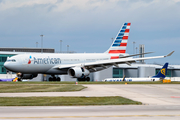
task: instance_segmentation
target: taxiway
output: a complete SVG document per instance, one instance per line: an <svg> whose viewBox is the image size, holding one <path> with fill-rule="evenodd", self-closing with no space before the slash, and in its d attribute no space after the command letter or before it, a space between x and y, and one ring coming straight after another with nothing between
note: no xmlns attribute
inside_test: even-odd
<svg viewBox="0 0 180 120"><path fill-rule="evenodd" d="M125 120L138 119L142 119L151 120L149 119L157 120L161 119L166 120L172 119L176 120L180 119L180 84L151 84L137 85L139 84L134 85L130 84L126 85L122 85L115 84L117 85L83 85L87 87L87 88L81 91L75 92L53 92L37 93L39 92L33 93L0 93L0 97L18 97L22 97L39 96L90 96L88 97L95 96L121 96L138 101L142 102L144 105L131 105L97 106L39 106L7 107L0 107L0 119L34 119L38 120L42 119L55 120L60 118L66 120L77 120L86 119L88 120L93 119L97 119L109 120L107 119L115 120L119 120L120 118Z"/></svg>

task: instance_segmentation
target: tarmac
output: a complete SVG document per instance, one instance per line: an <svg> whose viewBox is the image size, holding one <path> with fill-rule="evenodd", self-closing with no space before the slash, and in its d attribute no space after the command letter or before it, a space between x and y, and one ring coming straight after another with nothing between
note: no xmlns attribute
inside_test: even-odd
<svg viewBox="0 0 180 120"><path fill-rule="evenodd" d="M46 106L40 107L36 106L32 107L33 106L13 107L0 107L0 119L46 119L50 119L55 120L60 118L66 120L74 119L75 120L87 119L88 120L93 119L97 119L109 120L107 119L115 120L119 120L120 118L125 120L136 119L146 119L148 120L153 119L158 120L160 119L167 120L171 119L178 120L180 119L180 84L145 84L141 85L135 84L128 84L126 85L118 84L113 85L111 84L108 85L83 85L87 87L87 88L81 91L75 92L48 92L42 93L44 92L26 93L0 93L0 97L19 97L42 96L89 96L87 97L96 96L122 96L133 100L142 102L144 105L125 105L103 106Z"/></svg>
<svg viewBox="0 0 180 120"><path fill-rule="evenodd" d="M83 85L87 87L87 88L81 91L73 92L41 92L21 93L0 93L0 97L22 97L41 96L81 96L94 97L113 96L120 96L128 98L133 100L142 102L143 104L152 105L180 105L180 85L178 84L145 84L141 85L135 84L137 85L131 84L124 85L120 84L114 84L116 85L109 84L111 85Z"/></svg>

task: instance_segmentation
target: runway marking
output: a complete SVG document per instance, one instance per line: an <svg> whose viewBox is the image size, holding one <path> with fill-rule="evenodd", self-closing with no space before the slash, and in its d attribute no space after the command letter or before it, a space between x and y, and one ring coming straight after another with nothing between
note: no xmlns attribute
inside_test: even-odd
<svg viewBox="0 0 180 120"><path fill-rule="evenodd" d="M37 119L40 118L38 119L49 118L84 118L99 117L101 118L106 117L171 117L180 116L180 114L176 114L178 115L114 115L100 116L47 116L33 117L0 117L0 119Z"/></svg>

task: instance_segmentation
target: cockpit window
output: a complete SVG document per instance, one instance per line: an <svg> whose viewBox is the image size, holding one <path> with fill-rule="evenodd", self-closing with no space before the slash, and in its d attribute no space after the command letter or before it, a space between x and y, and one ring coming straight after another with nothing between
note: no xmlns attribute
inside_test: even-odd
<svg viewBox="0 0 180 120"><path fill-rule="evenodd" d="M16 62L16 60L14 59L8 59L7 62Z"/></svg>

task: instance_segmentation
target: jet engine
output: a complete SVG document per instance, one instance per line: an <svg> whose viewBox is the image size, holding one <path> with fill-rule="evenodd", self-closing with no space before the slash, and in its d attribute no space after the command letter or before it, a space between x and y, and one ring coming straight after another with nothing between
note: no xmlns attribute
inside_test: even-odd
<svg viewBox="0 0 180 120"><path fill-rule="evenodd" d="M72 76L70 77L78 78L82 78L89 75L90 74L89 70L86 69L82 67L72 67L74 68L70 68L68 71L68 75Z"/></svg>
<svg viewBox="0 0 180 120"><path fill-rule="evenodd" d="M23 79L32 79L36 77L37 77L38 74L21 74L19 75L18 73L18 78Z"/></svg>

